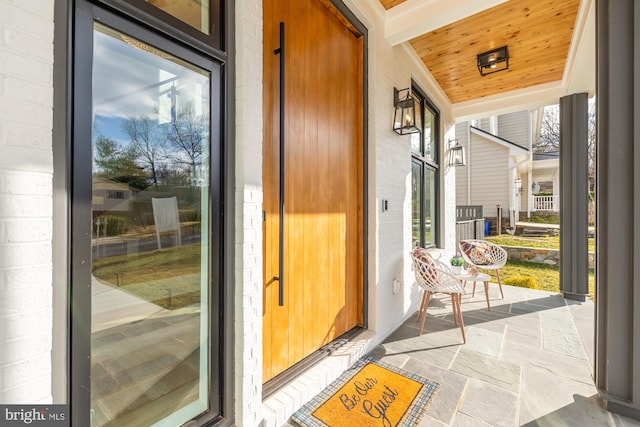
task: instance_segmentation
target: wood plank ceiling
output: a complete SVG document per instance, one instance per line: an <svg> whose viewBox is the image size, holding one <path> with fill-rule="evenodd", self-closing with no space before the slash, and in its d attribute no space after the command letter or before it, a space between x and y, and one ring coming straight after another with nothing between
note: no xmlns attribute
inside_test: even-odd
<svg viewBox="0 0 640 427"><path fill-rule="evenodd" d="M385 9L390 9L390 8L398 5L406 1L407 0L380 0L380 1Z"/></svg>
<svg viewBox="0 0 640 427"><path fill-rule="evenodd" d="M511 0L497 6L412 39L410 43L452 103L457 103L528 87L561 80L567 59L580 0ZM477 54L505 45L509 48L509 69L481 77L477 67ZM379 0L387 10L405 0Z"/></svg>

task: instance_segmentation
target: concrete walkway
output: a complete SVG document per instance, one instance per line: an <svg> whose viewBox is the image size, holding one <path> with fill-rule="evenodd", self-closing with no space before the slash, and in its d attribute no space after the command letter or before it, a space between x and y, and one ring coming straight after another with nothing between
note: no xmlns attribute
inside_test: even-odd
<svg viewBox="0 0 640 427"><path fill-rule="evenodd" d="M563 299L559 294L507 286L503 286L506 299L501 299L496 283L489 285L491 311L488 311L482 287L477 287L474 299L470 293L463 296L462 307L467 343L463 344L460 329L453 325L450 297L435 295L431 300L423 334L418 334L417 314L410 318L370 354L376 358L439 382L441 387L420 426L486 427L537 426L614 426L618 427L640 426L640 422L608 412L599 398L593 382L593 352L594 304L590 301L582 303Z"/></svg>
<svg viewBox="0 0 640 427"><path fill-rule="evenodd" d="M528 227L533 228L557 229L559 230L560 226L559 224L537 223L522 221L516 221L516 226Z"/></svg>
<svg viewBox="0 0 640 427"><path fill-rule="evenodd" d="M161 307L115 287L103 284L99 279L92 275L91 280L92 302L92 317L91 322L92 332L95 332L125 324L134 323L137 321L168 313L170 311Z"/></svg>

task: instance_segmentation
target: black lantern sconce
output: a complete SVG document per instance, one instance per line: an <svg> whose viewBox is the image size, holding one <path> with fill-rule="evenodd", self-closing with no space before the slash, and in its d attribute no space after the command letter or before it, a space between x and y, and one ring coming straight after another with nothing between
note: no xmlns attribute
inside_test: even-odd
<svg viewBox="0 0 640 427"><path fill-rule="evenodd" d="M465 156L464 147L460 145L457 139L448 141L449 147L448 162L448 166L466 166L466 161Z"/></svg>
<svg viewBox="0 0 640 427"><path fill-rule="evenodd" d="M509 67L509 56L507 46L503 46L477 55L477 65L481 76L508 69Z"/></svg>
<svg viewBox="0 0 640 427"><path fill-rule="evenodd" d="M522 193L523 191L523 187L521 178L517 177L519 178L516 178L515 183L516 191L517 189L518 193Z"/></svg>
<svg viewBox="0 0 640 427"><path fill-rule="evenodd" d="M393 130L398 134L402 135L420 132L421 124L421 118L419 102L411 96L409 88L399 90L394 87L394 105L395 109L393 125Z"/></svg>

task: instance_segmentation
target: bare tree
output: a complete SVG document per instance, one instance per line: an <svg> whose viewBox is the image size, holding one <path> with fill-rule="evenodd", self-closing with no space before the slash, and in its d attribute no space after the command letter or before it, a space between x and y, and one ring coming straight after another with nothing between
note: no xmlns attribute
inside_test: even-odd
<svg viewBox="0 0 640 427"><path fill-rule="evenodd" d="M151 174L153 184L157 189L158 185L157 163L163 155L164 145L164 140L158 137L157 126L157 122L148 116L141 115L131 117L125 122L124 127L130 138L132 148L135 152L149 167Z"/></svg>
<svg viewBox="0 0 640 427"><path fill-rule="evenodd" d="M588 169L589 191L595 191L596 162L596 141L597 137L596 128L596 110L595 99L592 98L593 102L590 101L588 116Z"/></svg>
<svg viewBox="0 0 640 427"><path fill-rule="evenodd" d="M559 107L556 105L544 109L541 125L540 137L534 142L533 147L534 153L542 153L546 152L559 151L560 143L560 126ZM593 191L595 187L595 160L596 152L595 148L596 142L596 119L595 98L589 99L588 120L588 129L587 134L588 142L588 170L589 190Z"/></svg>
<svg viewBox="0 0 640 427"><path fill-rule="evenodd" d="M208 119L204 116L195 114L193 105L189 104L179 109L166 130L166 138L171 144L186 156L186 160L178 158L173 159L174 161L188 165L194 181L204 153L205 144L208 137Z"/></svg>
<svg viewBox="0 0 640 427"><path fill-rule="evenodd" d="M559 111L558 106L552 106L544 109L541 125L540 136L538 140L533 143L533 151L537 153L550 152L559 150L560 138L560 128Z"/></svg>

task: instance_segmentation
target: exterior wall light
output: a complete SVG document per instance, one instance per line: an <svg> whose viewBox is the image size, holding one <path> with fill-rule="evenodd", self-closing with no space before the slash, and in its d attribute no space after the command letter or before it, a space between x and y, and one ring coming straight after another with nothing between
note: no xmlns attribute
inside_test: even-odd
<svg viewBox="0 0 640 427"><path fill-rule="evenodd" d="M503 46L477 55L477 65L481 76L508 69L509 67L509 56L507 46Z"/></svg>
<svg viewBox="0 0 640 427"><path fill-rule="evenodd" d="M457 139L448 141L449 147L448 162L448 166L466 166L466 161L465 156L464 147L460 145Z"/></svg>
<svg viewBox="0 0 640 427"><path fill-rule="evenodd" d="M523 191L522 180L518 177L517 179L516 177L515 184L516 190L520 193L524 192Z"/></svg>
<svg viewBox="0 0 640 427"><path fill-rule="evenodd" d="M419 102L411 96L409 88L399 90L394 87L394 105L395 109L393 126L393 130L398 134L402 135L420 132L421 126L421 118Z"/></svg>

